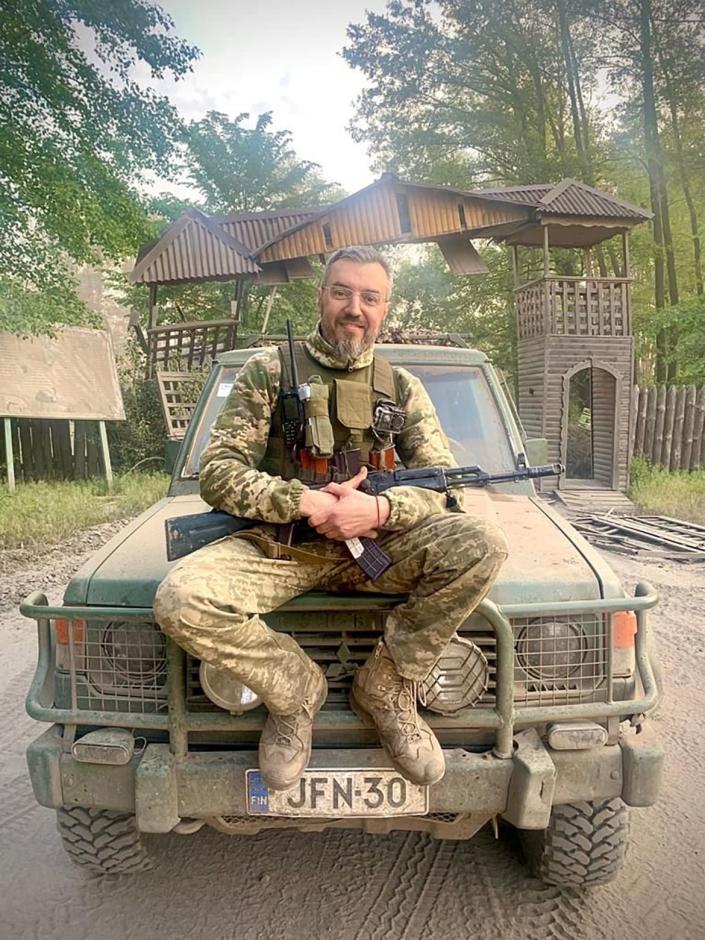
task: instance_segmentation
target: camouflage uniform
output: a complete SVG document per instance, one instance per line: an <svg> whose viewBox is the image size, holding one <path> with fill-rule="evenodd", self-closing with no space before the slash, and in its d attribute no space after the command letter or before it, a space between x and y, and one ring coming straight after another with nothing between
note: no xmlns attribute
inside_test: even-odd
<svg viewBox="0 0 705 940"><path fill-rule="evenodd" d="M491 521L447 510L445 495L406 486L385 493L392 510L379 541L394 563L372 584L351 558L344 543L315 537L297 543L297 547L319 556L316 564L280 559L271 524L289 523L300 518L298 507L305 486L298 480L287 480L257 470L267 449L272 414L278 406L281 367L277 349L268 349L252 356L241 370L203 454L200 478L202 497L212 505L236 515L266 521L251 532L271 539L272 550L232 535L185 558L172 568L155 597L155 615L163 630L194 656L229 670L262 697L271 711L285 713L297 708L302 696L301 649L291 636L271 630L260 617L308 590L409 593L408 599L388 614L384 636L400 674L410 680L422 680L441 654L450 637L488 592L508 551L503 534ZM421 382L403 369L395 368L400 403L406 411L406 424L396 443L400 458L407 467L452 466L454 462L432 404ZM317 330L306 341L308 351L321 365L350 372L370 365L372 349L352 361L340 361Z"/></svg>

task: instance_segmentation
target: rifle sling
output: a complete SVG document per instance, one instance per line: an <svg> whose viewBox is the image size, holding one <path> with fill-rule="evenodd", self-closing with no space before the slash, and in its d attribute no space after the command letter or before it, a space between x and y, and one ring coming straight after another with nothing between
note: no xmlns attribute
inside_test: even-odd
<svg viewBox="0 0 705 940"><path fill-rule="evenodd" d="M274 541L265 537L247 530L243 530L235 533L232 537L248 540L261 548L266 556L275 560L294 560L309 564L320 565L329 565L336 560L289 545Z"/></svg>

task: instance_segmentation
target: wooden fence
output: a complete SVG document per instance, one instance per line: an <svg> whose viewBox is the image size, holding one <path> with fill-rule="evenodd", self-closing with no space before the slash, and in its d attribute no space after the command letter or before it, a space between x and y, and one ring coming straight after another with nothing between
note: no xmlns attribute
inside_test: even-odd
<svg viewBox="0 0 705 940"><path fill-rule="evenodd" d="M14 475L19 481L28 482L34 480L61 479L86 479L102 475L105 471L102 455L99 426L97 421L29 419L12 418L11 426ZM0 435L0 463L7 464L4 439Z"/></svg>
<svg viewBox="0 0 705 940"><path fill-rule="evenodd" d="M670 470L691 470L705 467L705 388L662 386L634 388L633 456L646 458L652 463Z"/></svg>

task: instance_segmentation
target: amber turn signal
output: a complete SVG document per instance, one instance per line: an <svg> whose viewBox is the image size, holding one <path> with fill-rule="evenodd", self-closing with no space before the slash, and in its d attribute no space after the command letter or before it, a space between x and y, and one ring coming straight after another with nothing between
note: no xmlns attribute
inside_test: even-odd
<svg viewBox="0 0 705 940"><path fill-rule="evenodd" d="M63 618L58 618L53 621L56 641L57 645L68 646L69 642L70 630L72 638L74 644L83 644L85 640L86 621L82 619L75 619L71 620Z"/></svg>
<svg viewBox="0 0 705 940"><path fill-rule="evenodd" d="M620 611L612 614L612 638L613 648L618 649L624 649L633 647L637 628L636 614L632 611Z"/></svg>

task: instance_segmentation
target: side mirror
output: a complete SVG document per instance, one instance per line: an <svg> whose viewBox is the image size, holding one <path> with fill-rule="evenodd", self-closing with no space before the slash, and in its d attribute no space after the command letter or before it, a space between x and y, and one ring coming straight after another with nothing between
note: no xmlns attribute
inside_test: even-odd
<svg viewBox="0 0 705 940"><path fill-rule="evenodd" d="M177 458L182 442L179 440L168 439L165 443L165 471L169 474L173 473L176 463Z"/></svg>
<svg viewBox="0 0 705 940"><path fill-rule="evenodd" d="M548 442L546 438L535 438L533 439L528 439L524 441L524 450L529 466L540 466L548 463Z"/></svg>

